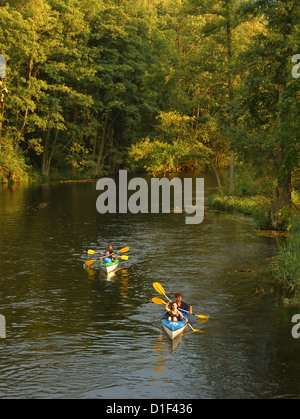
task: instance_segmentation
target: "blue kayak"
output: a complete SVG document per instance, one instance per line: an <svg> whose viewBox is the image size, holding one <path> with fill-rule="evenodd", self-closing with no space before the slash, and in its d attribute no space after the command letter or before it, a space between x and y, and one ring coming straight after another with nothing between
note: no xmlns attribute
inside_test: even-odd
<svg viewBox="0 0 300 419"><path fill-rule="evenodd" d="M188 323L183 320L172 321L168 321L166 317L167 313L166 311L162 320L162 324L165 331L171 339L173 339L177 336L186 328L187 324ZM185 318L188 319L188 317L186 313L182 313Z"/></svg>

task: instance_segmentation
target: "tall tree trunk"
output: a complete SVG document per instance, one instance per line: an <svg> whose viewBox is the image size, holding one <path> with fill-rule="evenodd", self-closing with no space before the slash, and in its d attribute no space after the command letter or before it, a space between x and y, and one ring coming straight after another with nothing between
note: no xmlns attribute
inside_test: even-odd
<svg viewBox="0 0 300 419"><path fill-rule="evenodd" d="M228 9L227 23L226 27L227 41L227 52L228 74L228 90L229 104L230 110L229 108L230 127L232 128L234 124L233 119L232 111L233 93L233 87L232 72L231 68L232 66L232 37L231 18ZM230 176L229 191L229 195L231 196L235 195L235 155L234 150L230 147Z"/></svg>
<svg viewBox="0 0 300 419"><path fill-rule="evenodd" d="M282 183L282 205L290 207L292 203L291 194L291 173L289 172Z"/></svg>
<svg viewBox="0 0 300 419"><path fill-rule="evenodd" d="M2 128L4 115L5 103L3 99L2 106L0 120L0 145L1 143L1 138Z"/></svg>
<svg viewBox="0 0 300 419"><path fill-rule="evenodd" d="M42 164L42 175L48 176L49 175L48 166L49 145L49 141L51 129L49 128L48 128L45 134L43 145Z"/></svg>
<svg viewBox="0 0 300 419"><path fill-rule="evenodd" d="M214 160L210 160L211 165L214 172L217 180L218 188L221 189L222 187L221 179L217 169L213 161Z"/></svg>
<svg viewBox="0 0 300 419"><path fill-rule="evenodd" d="M277 169L277 183L274 194L275 195L274 204L272 210L271 221L272 219L272 228L277 229L284 227L281 223L280 210L284 207L291 207L291 172L286 172L284 166L284 161L285 147L282 143L278 151L278 155L276 167ZM285 83L279 87L279 98L278 102L279 108L279 113L278 115L279 127L283 122L282 108L280 106L280 102L282 98L285 88Z"/></svg>
<svg viewBox="0 0 300 419"><path fill-rule="evenodd" d="M235 154L233 150L231 150L230 153L230 177L229 194L230 196L234 196L235 194Z"/></svg>
<svg viewBox="0 0 300 419"><path fill-rule="evenodd" d="M106 115L105 118L102 134L100 143L99 148L97 162L97 168L96 172L98 175L100 168L100 167L102 160L104 148L105 142L107 135L107 129L108 119L108 115Z"/></svg>
<svg viewBox="0 0 300 419"><path fill-rule="evenodd" d="M98 127L97 125L96 129L93 145L93 150L92 155L93 161L95 160L96 156L96 152L98 137Z"/></svg>
<svg viewBox="0 0 300 419"><path fill-rule="evenodd" d="M26 126L27 122L28 115L29 111L29 106L27 105L24 116L23 121L23 123L20 129L18 130L16 135L14 141L17 142L19 141L24 130ZM28 83L28 89L30 92L31 82L31 77L34 64L33 59L33 57L31 57L29 63Z"/></svg>
<svg viewBox="0 0 300 419"><path fill-rule="evenodd" d="M51 130L49 127L46 134L46 139L44 149L42 164L42 174L46 176L49 176L51 167L51 164L55 149L59 131L58 127L57 129L56 127L54 137L51 147L51 151L50 148L50 136Z"/></svg>

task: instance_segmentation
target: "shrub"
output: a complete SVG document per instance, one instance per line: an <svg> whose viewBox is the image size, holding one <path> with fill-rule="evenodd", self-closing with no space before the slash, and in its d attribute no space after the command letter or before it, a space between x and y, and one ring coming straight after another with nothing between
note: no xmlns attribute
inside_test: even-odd
<svg viewBox="0 0 300 419"><path fill-rule="evenodd" d="M295 304L300 304L300 218L298 216L294 218L293 223L290 227L290 235L280 249L275 262L272 265L272 273L277 284L283 289L285 301L293 302Z"/></svg>

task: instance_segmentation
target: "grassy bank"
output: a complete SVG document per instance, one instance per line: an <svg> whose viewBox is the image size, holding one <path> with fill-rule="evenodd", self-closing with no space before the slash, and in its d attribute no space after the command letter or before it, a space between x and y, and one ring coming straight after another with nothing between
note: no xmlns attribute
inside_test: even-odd
<svg viewBox="0 0 300 419"><path fill-rule="evenodd" d="M212 195L208 198L210 207L216 210L231 212L239 212L245 215L249 215L255 220L256 228L263 229L269 229L270 221L270 200L262 196L253 196L249 197L239 196L228 196L221 193Z"/></svg>
<svg viewBox="0 0 300 419"><path fill-rule="evenodd" d="M300 193L294 190L292 194L292 208L285 208L280 212L282 230L288 232L287 236L284 240L284 244L279 245L278 253L270 268L274 279L275 285L280 289L285 304L293 304L300 305L300 218L298 209L300 206ZM230 212L238 212L252 217L255 222L256 229L266 230L270 229L271 221L271 200L262 195L248 196L228 196L221 192L209 197L209 205L212 209Z"/></svg>
<svg viewBox="0 0 300 419"><path fill-rule="evenodd" d="M276 259L271 266L271 270L276 283L282 291L285 305L290 304L300 305L300 218L299 216L295 219L290 231L290 235L288 236L286 241L279 251Z"/></svg>

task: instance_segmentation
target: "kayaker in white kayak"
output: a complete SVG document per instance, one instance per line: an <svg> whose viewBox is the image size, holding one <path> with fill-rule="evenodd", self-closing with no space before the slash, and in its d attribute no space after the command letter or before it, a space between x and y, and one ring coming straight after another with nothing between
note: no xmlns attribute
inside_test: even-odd
<svg viewBox="0 0 300 419"><path fill-rule="evenodd" d="M110 259L110 254L109 250L106 250L105 253L105 257L100 257L100 262L104 262L106 264L113 262L112 261L111 257Z"/></svg>
<svg viewBox="0 0 300 419"><path fill-rule="evenodd" d="M109 245L108 249L109 253L109 257L110 257L112 261L116 258L117 258L117 256L114 252L113 246L111 245Z"/></svg>
<svg viewBox="0 0 300 419"><path fill-rule="evenodd" d="M110 244L108 248L105 252L105 258L110 259L110 260L105 262L104 260L105 263L109 263L113 261L113 260L118 257L117 256L114 252L113 246L111 245ZM100 257L100 261L103 261L103 257ZM103 252L101 252L101 255L103 255Z"/></svg>

